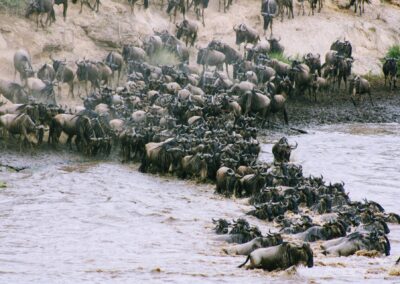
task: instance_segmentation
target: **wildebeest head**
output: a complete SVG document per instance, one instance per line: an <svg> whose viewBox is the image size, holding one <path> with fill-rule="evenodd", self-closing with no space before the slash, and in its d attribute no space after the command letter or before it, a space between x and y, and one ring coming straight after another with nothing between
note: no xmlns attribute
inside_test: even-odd
<svg viewBox="0 0 400 284"><path fill-rule="evenodd" d="M279 36L279 39L278 39L274 37L271 37L266 40L270 43L270 49L272 53L282 53L284 52L284 48L282 44L280 43L281 39Z"/></svg>
<svg viewBox="0 0 400 284"><path fill-rule="evenodd" d="M237 45L239 45L247 40L247 36L248 30L247 26L245 24L241 24L233 27L234 30L236 34L236 41L235 41Z"/></svg>

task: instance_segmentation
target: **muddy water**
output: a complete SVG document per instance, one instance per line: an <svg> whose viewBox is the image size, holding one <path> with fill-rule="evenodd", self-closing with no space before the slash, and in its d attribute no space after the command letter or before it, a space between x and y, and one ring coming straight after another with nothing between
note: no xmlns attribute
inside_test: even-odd
<svg viewBox="0 0 400 284"><path fill-rule="evenodd" d="M249 208L244 201L223 199L214 195L212 186L194 184L169 178L140 174L135 167L107 161L87 161L70 153L57 153L41 152L32 157L6 153L0 157L0 162L16 165L30 165L31 169L18 173L1 170L0 181L7 182L7 188L0 191L0 283L168 283L263 283L267 282L284 283L345 283L367 281L375 284L385 279L389 283L399 283L400 279L388 277L387 271L400 253L400 227L391 225L392 257L371 259L362 257L327 258L317 253L313 270L301 267L294 271L267 273L259 270L251 271L236 268L245 258L224 255L220 249L225 245L217 240L211 230L211 219L221 217L230 219L243 216ZM400 178L400 155L398 151L400 143L400 127L396 125L364 126L354 126L322 128L305 135L289 138L300 143L293 160L303 163L305 173L323 174L326 179L346 181L346 188L354 199L366 197L378 201L389 211L400 213L400 208L397 204ZM270 145L265 145L262 159L270 160ZM265 232L268 228L265 223L250 218L251 223L258 225Z"/></svg>

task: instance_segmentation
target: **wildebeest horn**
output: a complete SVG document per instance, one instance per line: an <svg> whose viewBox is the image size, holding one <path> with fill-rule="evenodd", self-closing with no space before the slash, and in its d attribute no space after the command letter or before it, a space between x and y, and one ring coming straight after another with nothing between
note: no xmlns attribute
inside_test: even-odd
<svg viewBox="0 0 400 284"><path fill-rule="evenodd" d="M234 31L237 31L237 25L234 25L233 28Z"/></svg>

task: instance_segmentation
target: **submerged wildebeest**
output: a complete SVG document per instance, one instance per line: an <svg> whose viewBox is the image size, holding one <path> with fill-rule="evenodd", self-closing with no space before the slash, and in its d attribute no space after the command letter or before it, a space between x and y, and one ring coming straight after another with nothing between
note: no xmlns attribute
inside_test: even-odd
<svg viewBox="0 0 400 284"><path fill-rule="evenodd" d="M386 256L390 255L390 243L388 239L385 235L372 232L368 234L364 234L359 232L354 232L345 237L325 242L320 246L324 249L323 254L327 255L340 256L348 256L353 255L356 251L363 250L375 250L386 255Z"/></svg>
<svg viewBox="0 0 400 284"><path fill-rule="evenodd" d="M305 243L301 246L290 243L285 242L279 245L267 248L261 248L254 251L249 254L245 262L238 267L241 268L250 260L249 268L261 268L265 270L271 271L279 269L283 270L295 265L303 264L310 268L314 266L313 257L313 252L311 249L309 244Z"/></svg>
<svg viewBox="0 0 400 284"><path fill-rule="evenodd" d="M14 74L14 80L15 82L17 71L20 75L20 80L22 85L25 85L26 83L27 78L32 77L34 76L34 72L32 66L31 57L28 51L24 49L18 49L14 55L13 59L15 71Z"/></svg>
<svg viewBox="0 0 400 284"><path fill-rule="evenodd" d="M228 254L237 255L248 255L257 249L261 248L265 248L282 244L283 240L282 241L282 236L279 234L268 234L268 236L264 237L258 237L246 243L242 244L235 245L235 246L224 249L224 252Z"/></svg>

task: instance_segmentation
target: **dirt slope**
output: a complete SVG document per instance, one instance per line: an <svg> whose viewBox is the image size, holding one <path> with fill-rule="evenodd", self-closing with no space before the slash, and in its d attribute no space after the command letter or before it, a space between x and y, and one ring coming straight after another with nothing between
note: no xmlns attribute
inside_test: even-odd
<svg viewBox="0 0 400 284"><path fill-rule="evenodd" d="M85 57L99 60L105 56L107 51L118 47L121 42L140 42L138 36L152 33L153 29L159 30L164 29L174 30L174 24L170 23L165 12L154 6L145 12L137 8L135 15L131 14L128 6L122 1L102 0L102 5L98 14L86 9L80 15L78 5L70 4L67 22L63 22L61 7L56 7L57 23L45 30L36 30L34 21L14 16L0 15L0 78L13 79L13 67L12 60L13 54L18 47L25 47L30 51L33 57L33 63L36 67L49 60L48 55L53 52L55 57L66 58L72 66L75 60ZM384 54L388 47L399 42L400 37L397 31L400 18L400 10L395 6L381 3L377 0L372 0L372 5L366 5L365 14L361 17L348 10L339 10L336 3L326 1L323 11L313 16L298 16L295 7L295 17L292 21L285 18L283 22L275 19L274 28L274 35L282 37L282 42L285 46L287 55L303 54L309 52L317 52L324 55L333 41L339 38L345 38L351 41L355 47L354 51L355 62L354 72L363 74L371 72L379 75L381 68L379 60ZM218 12L218 1L211 1L210 6L206 11L206 27L200 27L199 41L198 45L205 45L213 38L219 38L233 45L234 37L233 25L242 22L250 24L262 33L262 19L260 15L260 0L238 0L227 14ZM188 16L194 18L193 11ZM191 51L195 55L195 47Z"/></svg>

